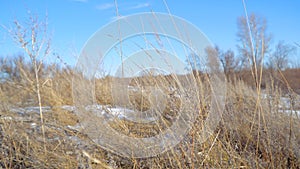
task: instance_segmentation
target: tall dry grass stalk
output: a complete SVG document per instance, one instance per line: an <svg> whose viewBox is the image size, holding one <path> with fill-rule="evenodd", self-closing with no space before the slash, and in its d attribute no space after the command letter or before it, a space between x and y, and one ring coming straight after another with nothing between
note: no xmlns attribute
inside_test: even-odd
<svg viewBox="0 0 300 169"><path fill-rule="evenodd" d="M17 19L12 23L14 24L13 28L9 28L8 31L13 39L19 47L21 47L29 58L32 64L33 68L34 78L34 82L35 90L39 108L40 120L44 142L46 142L45 137L44 121L43 114L42 105L40 81L39 72L41 68L43 61L50 53L50 39L47 32L47 18L45 22L39 22L38 17L33 15L29 15L29 21L23 26ZM46 154L46 145L45 144L44 150Z"/></svg>

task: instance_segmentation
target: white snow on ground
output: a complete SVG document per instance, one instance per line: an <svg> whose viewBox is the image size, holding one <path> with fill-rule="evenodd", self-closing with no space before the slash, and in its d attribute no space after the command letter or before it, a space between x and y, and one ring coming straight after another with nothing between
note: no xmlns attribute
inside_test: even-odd
<svg viewBox="0 0 300 169"><path fill-rule="evenodd" d="M289 115L290 114L292 113L293 116L300 117L300 110L290 110L292 109L291 106L291 99L287 97L280 97L279 102L278 108L279 108L278 112L284 113ZM262 98L265 99L272 99L272 96L267 94L262 94ZM296 105L299 105L300 104L299 99L296 101Z"/></svg>
<svg viewBox="0 0 300 169"><path fill-rule="evenodd" d="M114 118L124 119L136 122L149 122L157 120L157 118L153 113L149 111L145 112L141 112L126 108L120 107L111 107L100 105L93 105L89 106L86 106L85 110L90 111L91 111L97 115L103 117L103 116L108 119L116 119ZM10 108L11 112L16 113L22 115L33 113L39 113L39 107L27 107L23 108ZM69 111L77 111L75 106L63 105L65 106L61 106L61 108L66 110ZM42 107L42 109L43 113L52 112L51 107L47 106L48 107ZM2 117L2 119L7 118L5 119L9 119L12 117Z"/></svg>
<svg viewBox="0 0 300 169"><path fill-rule="evenodd" d="M75 110L75 106L66 105L62 105L64 106L61 106L61 108L69 111L74 111Z"/></svg>
<svg viewBox="0 0 300 169"><path fill-rule="evenodd" d="M158 119L154 113L150 111L141 112L126 108L118 106L119 107L111 107L99 105L93 105L91 106L87 106L86 109L87 111L91 111L95 113L97 115L103 117L103 116L108 119L114 119L116 118L121 119L125 119L130 121L137 122L145 123L155 121Z"/></svg>
<svg viewBox="0 0 300 169"><path fill-rule="evenodd" d="M35 113L39 113L39 109L41 108L38 107L27 107L23 108L11 108L10 111L16 113L20 114L33 113L31 112ZM46 107L42 107L42 111L45 112L49 112L51 111L51 107L49 106L44 106Z"/></svg>
<svg viewBox="0 0 300 169"><path fill-rule="evenodd" d="M280 110L278 111L286 114L290 114L293 113L291 114L295 116L298 117L296 116L300 117L300 110Z"/></svg>
<svg viewBox="0 0 300 169"><path fill-rule="evenodd" d="M156 121L158 118L158 116L156 112L149 110L144 112L140 112L132 109L121 107L120 106L112 107L101 105L91 105L84 108L88 111L91 111L97 115L98 116L103 117L109 120L115 119L116 118L120 119L124 119L135 122L139 122L144 123ZM289 115L291 112L290 104L290 99L286 97L281 97L280 99L279 108L279 112L285 113ZM27 107L23 108L11 108L10 111L17 114L24 115L30 113L39 113L39 107ZM77 111L75 106L66 105L59 107L68 111L75 112ZM42 109L44 113L51 112L52 108L49 106L44 106L46 107L42 107ZM293 110L291 114L297 116L295 117L300 117L300 110ZM262 94L262 98L267 99L272 99L272 96L266 94ZM0 117L0 119L7 120L12 120L12 117L6 116L8 117ZM20 119L15 119L14 117L14 120L22 120ZM296 105L300 104L297 101ZM17 117L20 118L22 117Z"/></svg>

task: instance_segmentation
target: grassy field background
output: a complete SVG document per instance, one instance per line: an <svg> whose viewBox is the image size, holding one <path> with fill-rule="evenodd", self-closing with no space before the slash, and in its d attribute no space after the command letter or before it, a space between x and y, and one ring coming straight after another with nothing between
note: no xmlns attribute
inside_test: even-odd
<svg viewBox="0 0 300 169"><path fill-rule="evenodd" d="M45 139L42 133L40 117L38 111L38 104L32 67L31 63L25 62L21 56L14 59L1 60L1 68L8 72L7 77L0 82L0 167L5 168L300 168L300 96L300 69L287 69L283 71L272 71L265 69L262 74L261 90L257 90L250 72L245 70L233 73L228 78L225 110L217 129L205 143L200 143L200 133L206 116L209 112L209 101L200 102L199 116L192 129L178 145L166 152L157 156L149 158L125 158L103 149L97 145L82 132L79 121L75 113L72 96L72 78L74 73L72 68L62 68L57 65L43 65L39 71L39 81L41 88L41 96L44 119ZM115 120L111 125L116 131L135 137L142 137L153 136L173 123L168 117L177 116L176 111L170 114L171 110L180 104L180 100L170 96L170 101L167 106L161 124L148 125L136 124L126 120ZM114 107L111 94L111 82L114 77L107 77L95 80L95 91L97 104L109 107ZM134 92L130 97L140 109L147 109L147 102L140 103L144 95ZM210 89L205 86L207 79L196 73L194 78L198 79L199 88ZM165 81L158 80L162 86L169 84L170 79ZM141 77L140 84L145 82Z"/></svg>

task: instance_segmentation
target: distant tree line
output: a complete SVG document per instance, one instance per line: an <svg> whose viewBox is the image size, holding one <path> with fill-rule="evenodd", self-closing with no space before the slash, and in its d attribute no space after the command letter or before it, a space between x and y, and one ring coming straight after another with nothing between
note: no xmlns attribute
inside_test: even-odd
<svg viewBox="0 0 300 169"><path fill-rule="evenodd" d="M260 77L263 71L267 70L270 72L282 71L288 68L299 68L300 66L296 61L290 60L291 56L295 56L298 44L294 45L284 42L286 41L281 40L276 44L273 50L271 46L273 38L271 34L267 30L267 23L266 19L255 14L251 14L249 18L243 17L239 17L237 20L238 31L237 34L237 53L236 55L232 49L224 50L220 49L218 45L206 49L206 56L214 56L219 58L220 62L219 66L223 69L227 79L236 74L245 71L250 71L256 86L260 84ZM190 54L187 59L187 64L191 66L192 69L196 69L201 70L201 60L199 57L195 57L195 54Z"/></svg>

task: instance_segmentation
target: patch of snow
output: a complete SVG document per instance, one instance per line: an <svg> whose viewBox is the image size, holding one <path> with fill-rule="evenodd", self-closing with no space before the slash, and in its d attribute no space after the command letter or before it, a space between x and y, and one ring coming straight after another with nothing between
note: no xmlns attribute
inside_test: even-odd
<svg viewBox="0 0 300 169"><path fill-rule="evenodd" d="M297 116L300 117L300 110L284 110L280 109L279 112L287 114L293 113L291 114L294 115L297 117Z"/></svg>
<svg viewBox="0 0 300 169"><path fill-rule="evenodd" d="M33 112L34 113L39 113L40 109L39 107L27 107L23 108L11 108L10 111L18 114L22 115ZM45 112L49 112L51 111L51 107L49 106L44 106L46 107L42 107L42 111Z"/></svg>
<svg viewBox="0 0 300 169"><path fill-rule="evenodd" d="M75 110L75 106L65 105L61 106L62 109L69 111L74 111Z"/></svg>
<svg viewBox="0 0 300 169"><path fill-rule="evenodd" d="M139 122L146 123L156 121L158 118L157 112L153 111L155 110L150 110L142 112L137 110L135 110L128 108L119 106L113 107L101 105L90 105L85 107L85 111L90 111L96 115L102 118L109 119L107 120L120 119L124 119L135 122ZM40 108L38 107L26 107L24 108L11 108L10 111L19 114L23 116L19 118L24 120L24 116L27 114L34 113L39 113ZM75 106L65 105L60 108L70 111L76 111L77 110ZM50 106L44 106L46 107L42 107L42 111L45 112L51 112L52 110ZM6 120L10 118L6 117L2 117L2 119L6 118ZM32 123L31 125L32 127L37 124ZM73 128L74 130L78 130L77 126L76 128L77 129ZM69 126L70 130L72 128Z"/></svg>
<svg viewBox="0 0 300 169"><path fill-rule="evenodd" d="M10 111L18 114L24 115L25 113L25 109L23 108L11 108Z"/></svg>
<svg viewBox="0 0 300 169"><path fill-rule="evenodd" d="M81 131L82 127L78 124L77 124L73 126L69 125L67 125L67 128L75 131Z"/></svg>
<svg viewBox="0 0 300 169"><path fill-rule="evenodd" d="M157 114L154 110L150 110L142 112L135 110L130 109L121 107L115 107L117 108L112 108L111 107L110 112L114 117L121 118L131 121L136 122L146 123L156 121L158 118L156 114Z"/></svg>
<svg viewBox="0 0 300 169"><path fill-rule="evenodd" d="M128 86L128 90L135 92L138 92L139 90L139 88L137 87L132 86Z"/></svg>
<svg viewBox="0 0 300 169"><path fill-rule="evenodd" d="M280 101L282 105L282 106L287 107L291 106L290 105L290 99L285 97L282 97L281 96Z"/></svg>
<svg viewBox="0 0 300 169"><path fill-rule="evenodd" d="M30 124L31 128L34 128L38 125L36 123L32 123Z"/></svg>
<svg viewBox="0 0 300 169"><path fill-rule="evenodd" d="M39 113L40 109L40 107L26 107L25 110L27 112L32 112ZM44 106L46 107L41 107L43 112L50 112L51 111L51 107L49 106Z"/></svg>
<svg viewBox="0 0 300 169"><path fill-rule="evenodd" d="M3 116L5 117L1 117L0 119L5 120L9 120L9 121L13 120L13 118L9 116Z"/></svg>
<svg viewBox="0 0 300 169"><path fill-rule="evenodd" d="M154 121L158 119L156 116L156 115L157 114L152 111L151 110L142 112L135 110L118 106L117 107L113 107L98 105L90 105L85 108L85 110L93 112L96 115L102 118L104 117L105 119L112 120L117 118L118 119L124 119L135 122L140 122L145 123Z"/></svg>

